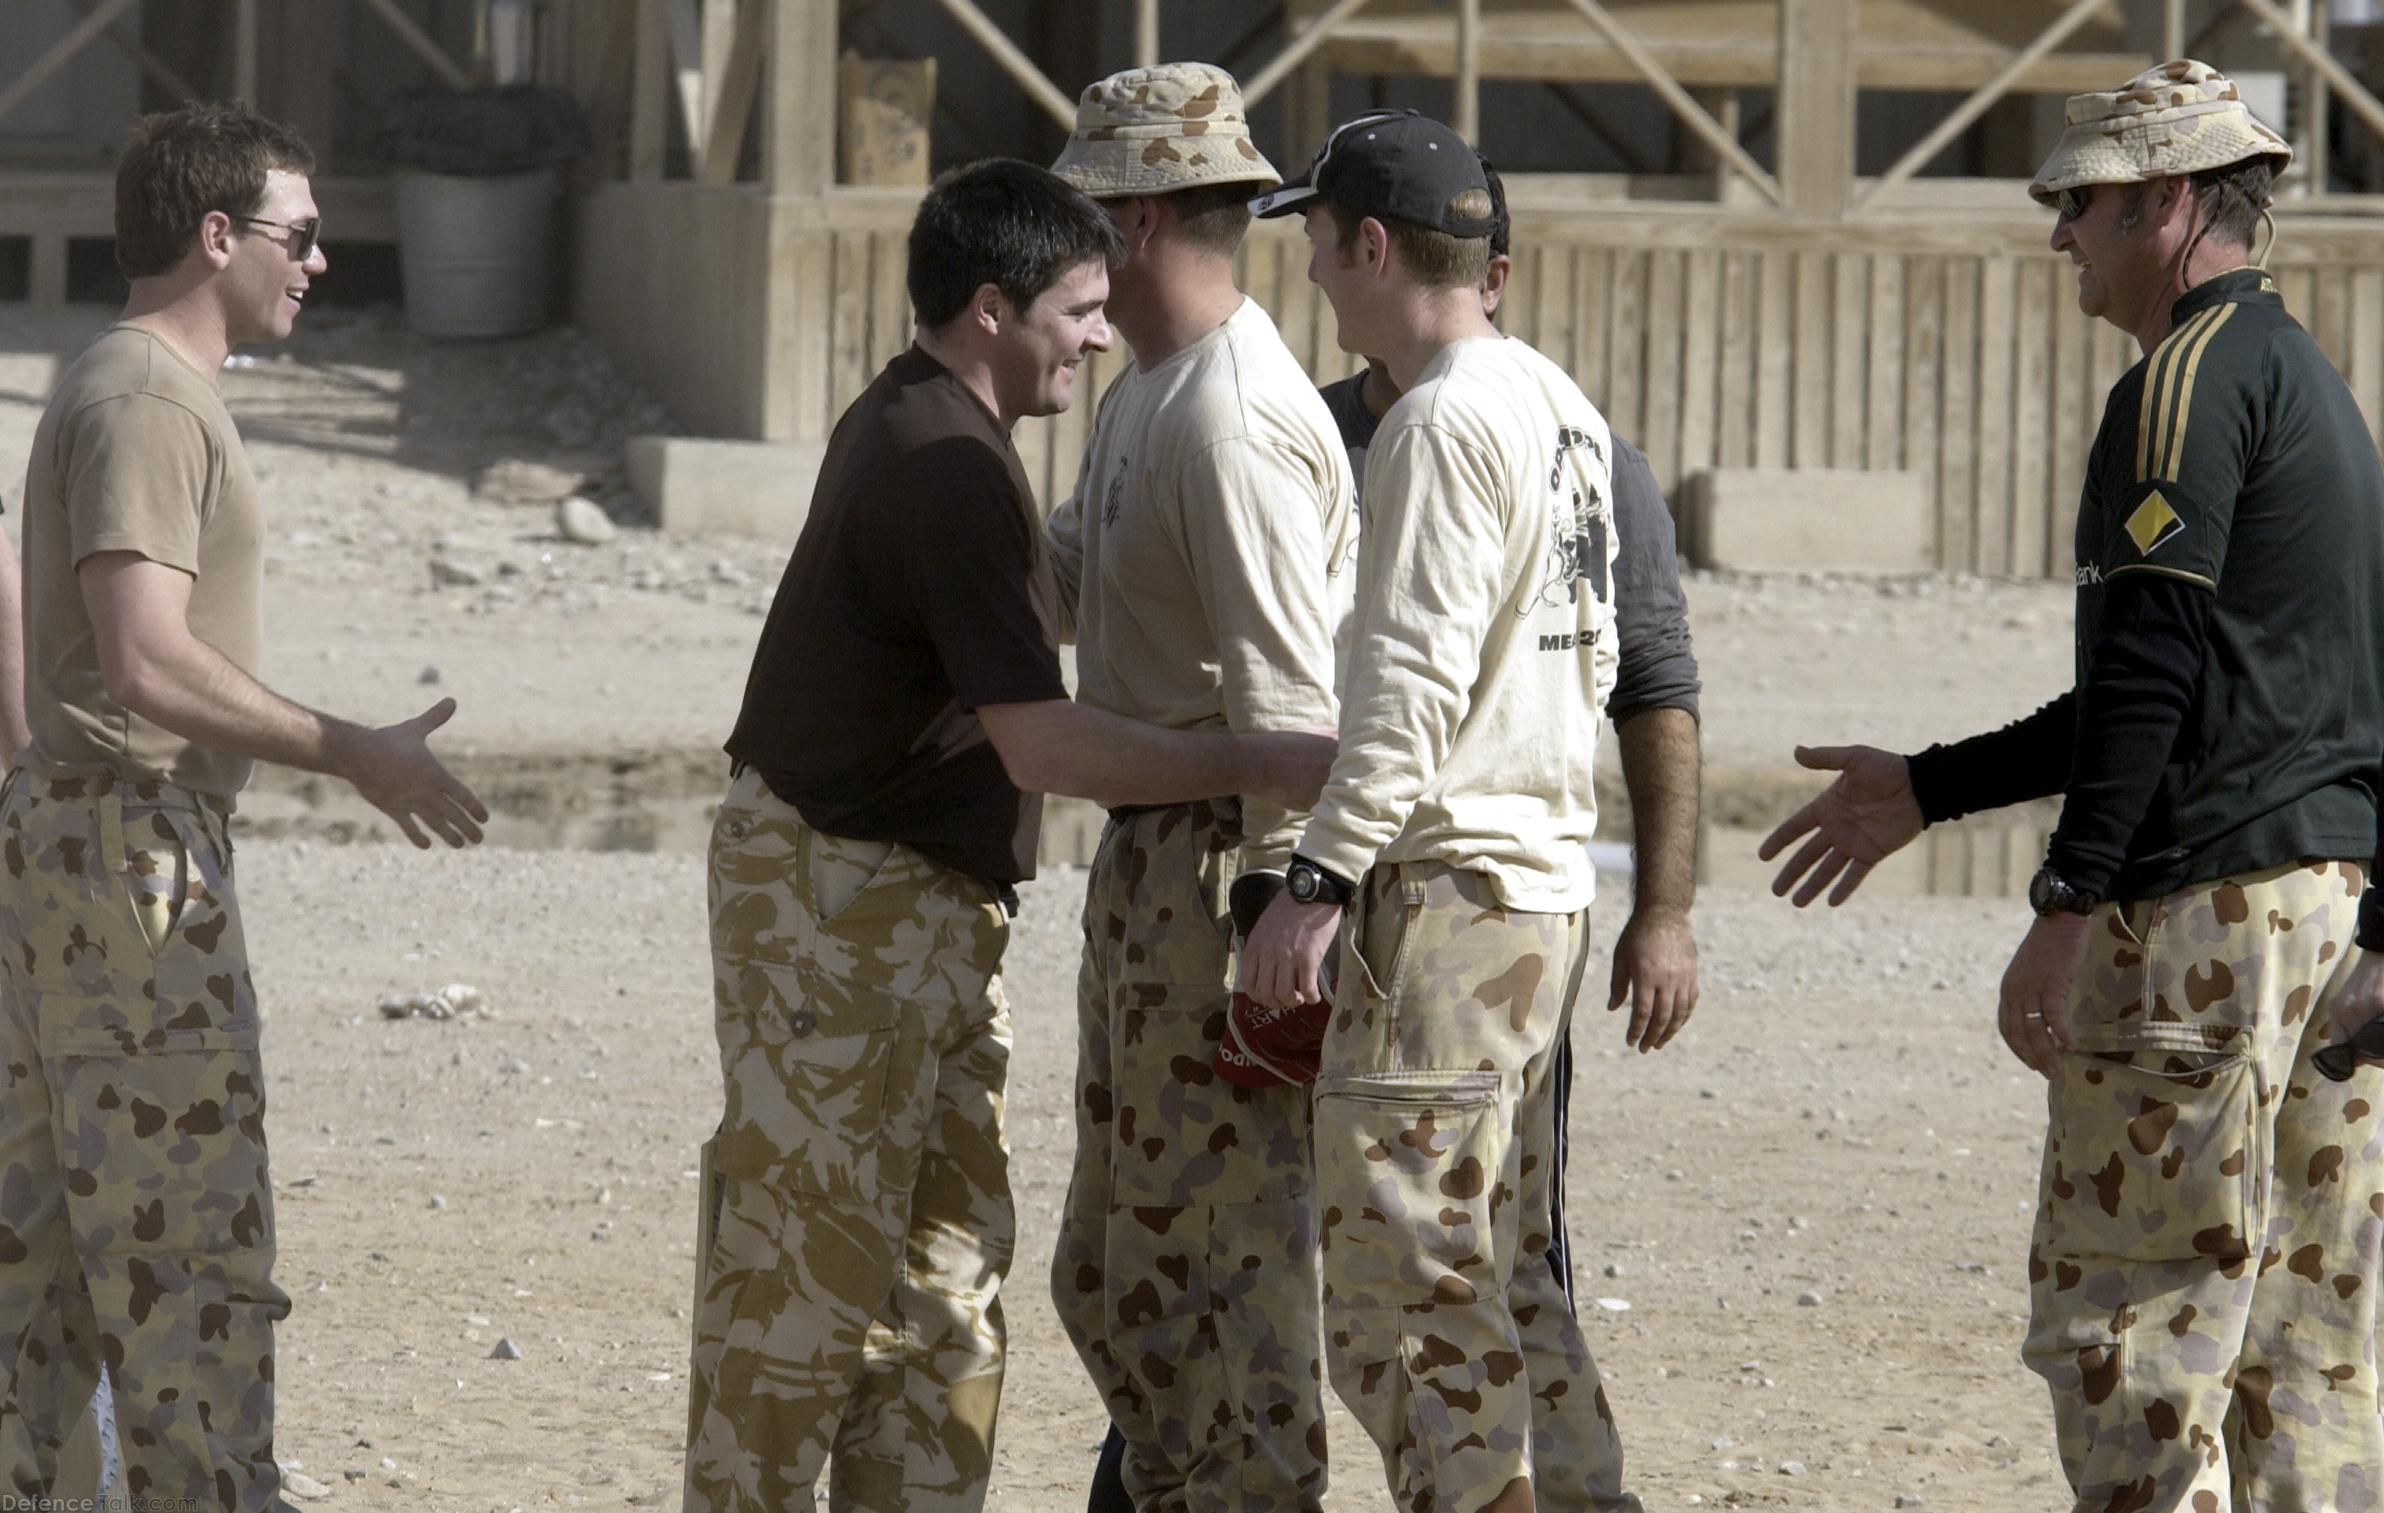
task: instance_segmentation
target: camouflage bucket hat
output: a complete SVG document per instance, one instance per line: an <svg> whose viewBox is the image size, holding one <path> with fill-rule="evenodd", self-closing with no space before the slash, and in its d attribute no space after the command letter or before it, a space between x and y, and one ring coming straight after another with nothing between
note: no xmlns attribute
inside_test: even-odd
<svg viewBox="0 0 2384 1513"><path fill-rule="evenodd" d="M1281 177L1252 143L1238 86L1229 73L1208 64L1180 63L1123 71L1087 87L1080 100L1075 127L1052 172L1093 198L1164 193L1205 184L1278 182Z"/></svg>
<svg viewBox="0 0 2384 1513"><path fill-rule="evenodd" d="M2062 190L2085 185L2141 183L2157 176L2177 176L2223 167L2256 157L2271 157L2278 172L2291 160L2292 148L2241 101L2235 83L2205 63L2183 58L2140 74L2115 92L2070 96L2065 107L2065 133L2028 188L2037 201L2051 206Z"/></svg>

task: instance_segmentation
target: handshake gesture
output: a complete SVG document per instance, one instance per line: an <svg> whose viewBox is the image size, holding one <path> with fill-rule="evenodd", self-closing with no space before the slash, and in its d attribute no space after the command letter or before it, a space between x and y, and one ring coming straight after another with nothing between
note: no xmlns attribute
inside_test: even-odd
<svg viewBox="0 0 2384 1513"><path fill-rule="evenodd" d="M1913 791L1905 757L1869 746L1797 747L1793 755L1802 767L1839 774L1830 786L1773 830L1758 848L1761 859L1769 861L1801 838L1810 837L1781 868L1771 884L1775 896L1788 896L1794 888L1793 904L1803 908L1828 888L1830 906L1843 905L1879 862L1917 837L1925 823Z"/></svg>

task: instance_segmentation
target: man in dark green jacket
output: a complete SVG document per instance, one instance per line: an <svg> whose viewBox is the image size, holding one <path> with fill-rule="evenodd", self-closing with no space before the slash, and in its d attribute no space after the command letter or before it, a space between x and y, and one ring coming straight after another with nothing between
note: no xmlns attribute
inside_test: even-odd
<svg viewBox="0 0 2384 1513"><path fill-rule="evenodd" d="M2077 265L2080 308L2136 335L2147 355L2113 388L2088 464L2077 527L2076 687L2005 730L1904 757L1863 747L1798 752L1840 778L1764 842L1768 858L1812 831L1774 885L1803 905L1833 882L1833 904L1928 822L2058 792L2063 814L2030 892L2037 918L2003 978L2000 1029L2013 1051L2051 1082L2025 1359L2051 1386L2061 1454L2081 1511L2376 1507L2384 1480L2374 1341L2384 1170L2372 1073L2340 1083L2318 1074L2312 1057L2377 1011L2377 972L2353 945L2384 946L2363 924L2364 861L2375 851L2377 762L2384 735L2384 470L2353 396L2248 254L2287 148L2208 66L2183 59L2067 105L2068 131L2031 190L2059 213L2051 242Z"/></svg>

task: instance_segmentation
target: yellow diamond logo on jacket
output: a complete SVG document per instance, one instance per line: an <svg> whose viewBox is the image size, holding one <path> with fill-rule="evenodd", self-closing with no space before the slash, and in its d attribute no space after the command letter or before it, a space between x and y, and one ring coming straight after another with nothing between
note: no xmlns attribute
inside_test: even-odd
<svg viewBox="0 0 2384 1513"><path fill-rule="evenodd" d="M2124 528L2142 555L2149 555L2159 546L2183 531L2183 521L2156 489L2147 496L2125 522Z"/></svg>

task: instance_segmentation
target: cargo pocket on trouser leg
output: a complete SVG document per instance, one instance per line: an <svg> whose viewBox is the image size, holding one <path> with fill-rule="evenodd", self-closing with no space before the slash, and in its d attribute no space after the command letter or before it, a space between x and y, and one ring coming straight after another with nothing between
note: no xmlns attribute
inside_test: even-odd
<svg viewBox="0 0 2384 1513"><path fill-rule="evenodd" d="M1477 1070L1413 1070L1329 1074L1317 1084L1315 1121L1327 1353L1336 1390L1383 1450L1397 1505L1408 1506L1426 1489L1478 1489L1485 1499L1527 1470L1531 1411L1526 1373L1495 1259L1504 1249L1494 1236L1493 1202L1512 1138L1499 1072Z"/></svg>
<svg viewBox="0 0 2384 1513"><path fill-rule="evenodd" d="M2224 1503L2223 1433L2262 1217L2268 1161L2254 1063L2247 1049L2152 1048L2067 1056L2051 1093L2041 1212L2030 1260L2033 1316L2023 1355L2051 1388L2062 1459L2082 1499L2175 1499L2207 1478Z"/></svg>
<svg viewBox="0 0 2384 1513"><path fill-rule="evenodd" d="M179 790L78 780L34 783L8 803L9 842L47 906L22 964L37 1007L42 1052L56 1082L68 1214L115 1392L126 1492L155 1499L192 1497L243 1510L271 1504L279 1481L270 1456L273 1325L288 1313L288 1298L271 1280L274 1240L257 1010L220 821Z"/></svg>

